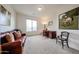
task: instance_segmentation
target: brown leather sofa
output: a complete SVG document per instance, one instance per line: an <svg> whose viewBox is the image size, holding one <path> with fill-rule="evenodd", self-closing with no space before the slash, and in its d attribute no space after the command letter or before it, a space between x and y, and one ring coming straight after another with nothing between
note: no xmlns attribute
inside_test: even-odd
<svg viewBox="0 0 79 59"><path fill-rule="evenodd" d="M0 44L1 50L0 48L1 52L0 50L1 54L21 54L22 52L22 50L24 46L26 38L26 34L23 34L20 30L17 29L3 33L0 33ZM11 42L3 42L7 40L4 38L6 35L6 33L12 33L14 36L15 41ZM21 33L21 37L17 38L15 37L14 32L17 31L15 32L20 31ZM3 39L4 39L4 40L3 41Z"/></svg>

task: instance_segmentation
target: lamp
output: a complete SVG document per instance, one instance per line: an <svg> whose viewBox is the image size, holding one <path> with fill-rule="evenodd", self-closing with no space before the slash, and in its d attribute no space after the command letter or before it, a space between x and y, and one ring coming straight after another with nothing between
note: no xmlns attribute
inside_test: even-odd
<svg viewBox="0 0 79 59"><path fill-rule="evenodd" d="M44 24L44 29L48 28L45 26L48 24Z"/></svg>
<svg viewBox="0 0 79 59"><path fill-rule="evenodd" d="M47 30L47 23L43 23L44 30Z"/></svg>

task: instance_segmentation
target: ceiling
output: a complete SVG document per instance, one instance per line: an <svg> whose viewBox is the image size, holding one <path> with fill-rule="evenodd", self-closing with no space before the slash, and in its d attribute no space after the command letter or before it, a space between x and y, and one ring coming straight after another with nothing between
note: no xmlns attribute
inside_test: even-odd
<svg viewBox="0 0 79 59"><path fill-rule="evenodd" d="M23 14L32 16L37 17L46 17L44 16L49 17L51 17L55 14L61 12L62 14L62 10L65 11L66 10L70 10L71 9L79 6L79 4L62 4L64 5L60 4L10 4L10 5L16 12L21 13ZM38 8L41 7L42 9L42 11L38 11L37 8ZM66 7L66 8L65 9L65 7Z"/></svg>

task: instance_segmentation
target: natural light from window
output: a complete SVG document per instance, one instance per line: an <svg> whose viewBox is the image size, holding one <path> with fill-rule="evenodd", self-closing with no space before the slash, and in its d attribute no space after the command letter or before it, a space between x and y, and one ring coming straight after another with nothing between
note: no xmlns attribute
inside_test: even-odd
<svg viewBox="0 0 79 59"><path fill-rule="evenodd" d="M26 31L28 32L37 31L37 22L38 21L34 20L27 19L26 22Z"/></svg>

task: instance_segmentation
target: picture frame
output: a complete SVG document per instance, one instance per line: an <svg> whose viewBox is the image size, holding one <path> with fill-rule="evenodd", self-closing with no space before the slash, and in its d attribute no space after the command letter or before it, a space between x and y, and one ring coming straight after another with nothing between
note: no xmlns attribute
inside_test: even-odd
<svg viewBox="0 0 79 59"><path fill-rule="evenodd" d="M11 18L11 14L4 6L0 4L0 25L3 26L10 26Z"/></svg>
<svg viewBox="0 0 79 59"><path fill-rule="evenodd" d="M78 30L79 28L79 7L75 8L67 12L63 13L59 15L59 29L65 29Z"/></svg>
<svg viewBox="0 0 79 59"><path fill-rule="evenodd" d="M53 21L49 21L48 23L48 27L49 26L53 24Z"/></svg>

